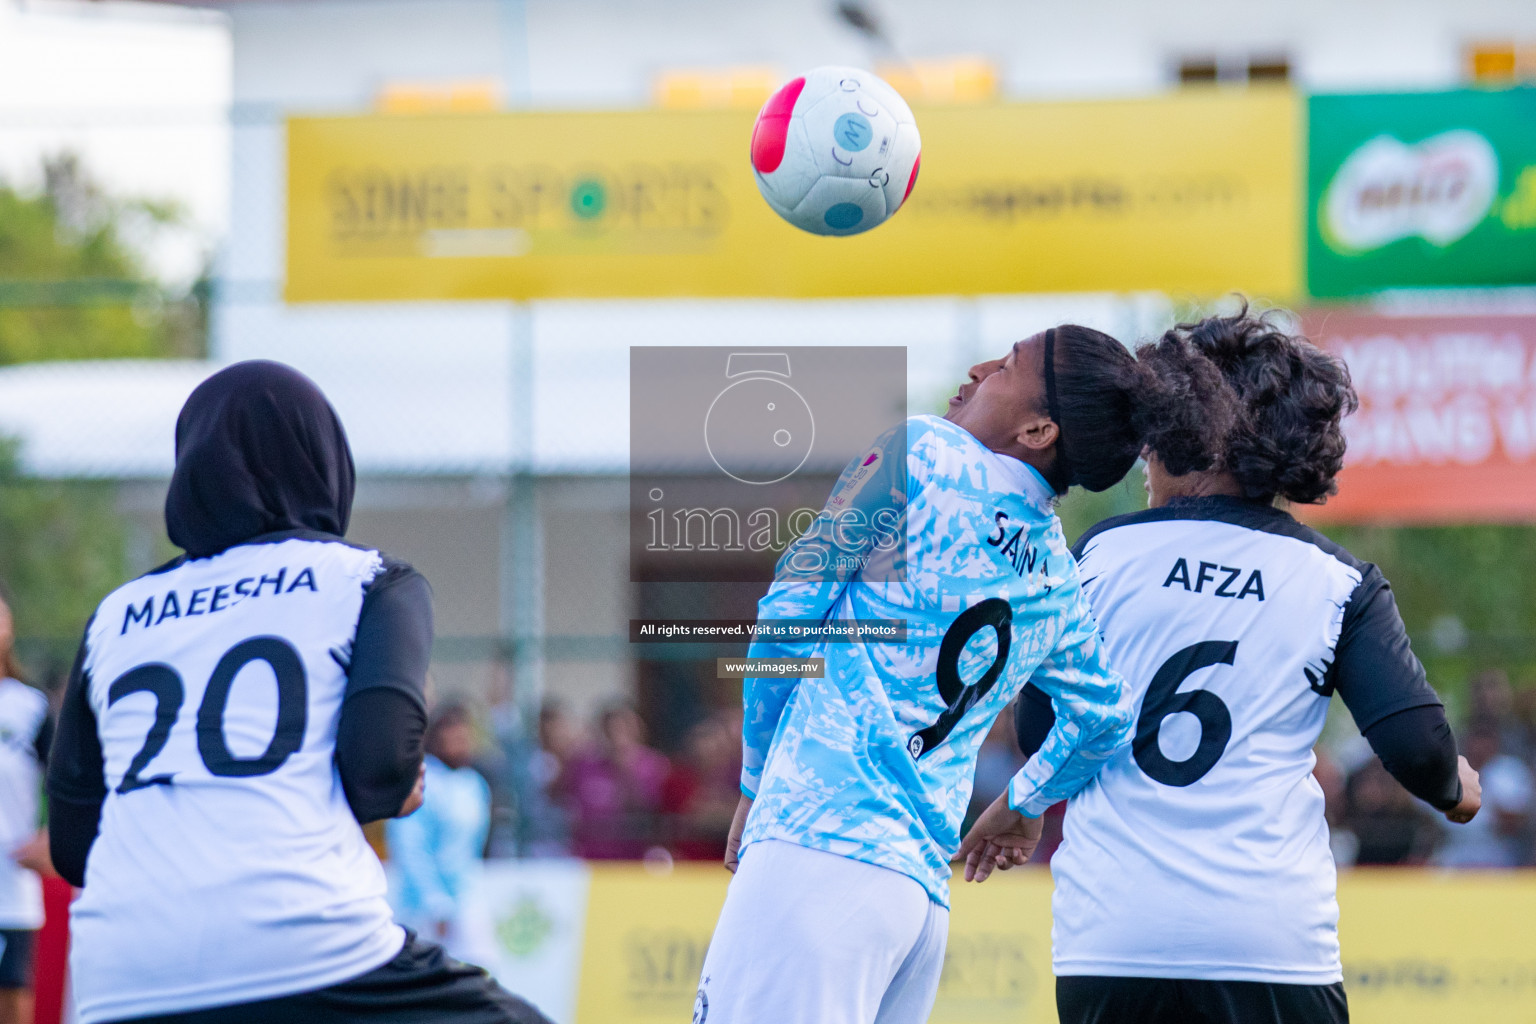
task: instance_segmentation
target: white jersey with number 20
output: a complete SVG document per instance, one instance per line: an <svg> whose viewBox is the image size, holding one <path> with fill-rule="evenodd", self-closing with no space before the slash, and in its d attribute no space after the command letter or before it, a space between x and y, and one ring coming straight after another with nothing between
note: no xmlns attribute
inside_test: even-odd
<svg viewBox="0 0 1536 1024"><path fill-rule="evenodd" d="M334 761L336 732L364 590L384 566L379 553L338 542L288 539L243 545L130 582L103 601L87 634L83 666L101 741L107 790L99 835L89 855L85 887L72 912L72 971L78 1008L85 1024L259 999L325 987L368 972L396 955L404 932L391 921L382 869L347 806Z"/></svg>

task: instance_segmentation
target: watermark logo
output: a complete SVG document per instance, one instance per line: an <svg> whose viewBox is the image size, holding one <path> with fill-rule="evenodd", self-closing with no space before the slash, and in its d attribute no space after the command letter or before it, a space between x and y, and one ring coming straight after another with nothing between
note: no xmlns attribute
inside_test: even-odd
<svg viewBox="0 0 1536 1024"><path fill-rule="evenodd" d="M788 353L732 353L727 359L725 377L731 381L711 402L704 421L704 442L712 460L722 473L744 484L764 485L782 481L804 465L814 446L816 420L806 399L789 383L791 372Z"/></svg>
<svg viewBox="0 0 1536 1024"><path fill-rule="evenodd" d="M894 536L905 494L905 459L892 457L881 445L904 452L906 350L897 347L789 346L777 348L663 346L631 349L631 571L635 582L767 582L782 554L800 537L820 538L794 554L794 569L806 577L849 578L877 560L896 563Z"/></svg>

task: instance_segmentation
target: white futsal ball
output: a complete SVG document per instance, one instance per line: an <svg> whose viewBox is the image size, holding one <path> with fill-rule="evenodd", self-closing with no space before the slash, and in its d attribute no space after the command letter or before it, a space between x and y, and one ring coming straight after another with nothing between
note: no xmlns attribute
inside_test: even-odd
<svg viewBox="0 0 1536 1024"><path fill-rule="evenodd" d="M756 118L750 153L757 185L766 201L785 221L819 235L852 235L871 229L891 217L905 201L917 179L920 160L920 137L910 107L892 87L868 70L830 66L817 69L786 84L769 99Z"/></svg>

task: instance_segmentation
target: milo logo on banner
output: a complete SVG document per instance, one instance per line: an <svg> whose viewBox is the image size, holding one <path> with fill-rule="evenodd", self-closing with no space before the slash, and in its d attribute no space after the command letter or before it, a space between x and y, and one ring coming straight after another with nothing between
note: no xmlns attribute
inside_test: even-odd
<svg viewBox="0 0 1536 1024"><path fill-rule="evenodd" d="M1396 288L1536 284L1536 89L1387 95L1318 96L1309 100L1308 207L1307 279L1310 293L1317 296L1342 296Z"/></svg>
<svg viewBox="0 0 1536 1024"><path fill-rule="evenodd" d="M1369 251L1415 235L1439 247L1461 240L1487 216L1496 198L1499 172L1497 152L1486 138L1474 131L1453 129L1412 146L1389 136L1376 137L1352 153L1343 163L1324 196L1321 213L1322 236L1333 250L1348 254Z"/></svg>

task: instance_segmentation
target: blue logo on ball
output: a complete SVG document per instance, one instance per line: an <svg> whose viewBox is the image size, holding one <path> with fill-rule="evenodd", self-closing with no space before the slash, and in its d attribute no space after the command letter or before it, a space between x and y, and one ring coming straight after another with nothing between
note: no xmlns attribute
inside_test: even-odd
<svg viewBox="0 0 1536 1024"><path fill-rule="evenodd" d="M846 230L859 224L863 217L865 211L859 206L852 203L839 203L830 207L824 214L825 223L834 230Z"/></svg>
<svg viewBox="0 0 1536 1024"><path fill-rule="evenodd" d="M872 140L874 132L870 121L860 114L850 112L840 116L835 123L833 131L835 141L842 148L851 152L859 152L866 148Z"/></svg>

